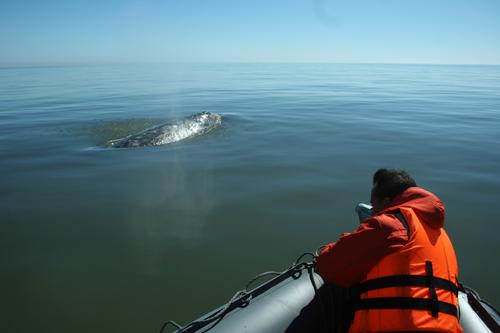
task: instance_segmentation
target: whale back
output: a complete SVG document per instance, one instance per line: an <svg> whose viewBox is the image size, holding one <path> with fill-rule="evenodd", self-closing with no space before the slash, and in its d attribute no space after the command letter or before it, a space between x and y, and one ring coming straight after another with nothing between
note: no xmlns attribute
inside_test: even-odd
<svg viewBox="0 0 500 333"><path fill-rule="evenodd" d="M221 124L222 118L219 114L208 112L201 112L180 120L175 121L154 126L146 129L138 133L130 135L126 137L109 141L107 145L116 148L127 148L151 146L157 146L176 142L197 136L205 134L211 131Z"/></svg>

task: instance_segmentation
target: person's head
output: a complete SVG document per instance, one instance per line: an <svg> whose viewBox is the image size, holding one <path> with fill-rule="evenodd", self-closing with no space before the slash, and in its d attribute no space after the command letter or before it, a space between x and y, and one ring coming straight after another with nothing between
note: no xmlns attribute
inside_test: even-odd
<svg viewBox="0 0 500 333"><path fill-rule="evenodd" d="M371 205L372 203L374 214L388 207L389 203L398 195L403 192L408 188L417 186L415 181L406 171L395 169L389 169L381 168L374 173L373 178L373 186L371 192Z"/></svg>

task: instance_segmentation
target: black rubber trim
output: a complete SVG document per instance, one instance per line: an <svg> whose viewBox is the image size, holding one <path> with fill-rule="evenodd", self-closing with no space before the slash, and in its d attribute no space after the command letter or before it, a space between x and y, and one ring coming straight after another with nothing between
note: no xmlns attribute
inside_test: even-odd
<svg viewBox="0 0 500 333"><path fill-rule="evenodd" d="M473 310L480 318L485 324L492 332L500 332L500 326L496 321L488 312L483 306L481 303L475 296L472 292L466 291L467 299L469 304Z"/></svg>

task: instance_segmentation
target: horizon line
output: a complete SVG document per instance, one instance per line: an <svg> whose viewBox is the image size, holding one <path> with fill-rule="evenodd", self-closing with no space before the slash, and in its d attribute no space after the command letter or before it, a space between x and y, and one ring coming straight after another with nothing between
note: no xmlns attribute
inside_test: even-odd
<svg viewBox="0 0 500 333"><path fill-rule="evenodd" d="M13 64L0 64L0 69L29 68L51 68L70 67L115 66L153 65L210 65L259 64L263 64L314 65L399 65L432 66L500 66L500 63L450 63L428 62L335 62L321 61L317 62L311 61L155 61L153 62L93 62L47 63Z"/></svg>

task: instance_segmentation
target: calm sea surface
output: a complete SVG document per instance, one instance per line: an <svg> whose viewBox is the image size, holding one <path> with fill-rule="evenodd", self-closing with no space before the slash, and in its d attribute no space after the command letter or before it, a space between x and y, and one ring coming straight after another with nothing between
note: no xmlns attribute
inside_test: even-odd
<svg viewBox="0 0 500 333"><path fill-rule="evenodd" d="M500 244L500 66L222 64L218 65L167 65L68 67L0 69L0 307L2 332L156 332L166 318L185 323L225 302L252 277L261 271L286 269L302 252L310 251L357 227L354 204L368 201L371 177L378 167L396 167L408 170L420 185L440 195L447 207L446 227L456 247L463 282L473 287L486 299L500 307ZM105 148L106 142L161 123L203 111L209 111L223 115L222 125L207 135L165 146L130 149Z"/></svg>

